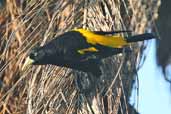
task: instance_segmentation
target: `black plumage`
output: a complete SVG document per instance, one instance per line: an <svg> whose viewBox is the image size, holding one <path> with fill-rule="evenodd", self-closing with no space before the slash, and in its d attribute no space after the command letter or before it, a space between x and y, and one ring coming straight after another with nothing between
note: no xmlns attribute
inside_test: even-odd
<svg viewBox="0 0 171 114"><path fill-rule="evenodd" d="M120 53L122 53L123 49L123 47L131 42L134 42L139 41L138 38L141 40L150 39L155 37L151 34L146 33L148 34L138 35L141 37L135 36L134 36L132 40L131 37L126 39L121 36L115 35L117 36L109 36L105 34L111 34L115 32L99 32L101 31L96 32L92 32L87 30L81 29L75 29L77 30L70 31L63 34L55 38L46 44L44 46L33 49L30 53L29 57L32 61L31 63L34 65L41 65L50 64L60 66L62 67L66 67L78 70L85 72L89 72L93 74L94 75L98 76L101 74L100 65L100 60L107 57ZM113 44L117 44L116 46Z"/></svg>

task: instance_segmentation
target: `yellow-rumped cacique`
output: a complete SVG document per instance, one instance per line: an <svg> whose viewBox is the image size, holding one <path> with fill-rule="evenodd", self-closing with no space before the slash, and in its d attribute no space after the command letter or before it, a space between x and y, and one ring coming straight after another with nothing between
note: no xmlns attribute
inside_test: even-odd
<svg viewBox="0 0 171 114"><path fill-rule="evenodd" d="M101 75L100 64L101 59L115 55L119 53L122 53L125 46L129 45L130 43L135 42L147 40L154 38L155 38L153 34L151 33L146 33L128 37L124 37L118 34L124 32L128 32L126 31L111 31L107 32L99 31L91 31L83 29L73 29L73 30L66 32L61 35L58 36L43 46L33 49L31 51L22 68L23 71L25 69L32 64L33 65L44 65L49 64L58 66L63 67L71 68L77 70L89 73L91 73L96 76L97 76Z"/></svg>

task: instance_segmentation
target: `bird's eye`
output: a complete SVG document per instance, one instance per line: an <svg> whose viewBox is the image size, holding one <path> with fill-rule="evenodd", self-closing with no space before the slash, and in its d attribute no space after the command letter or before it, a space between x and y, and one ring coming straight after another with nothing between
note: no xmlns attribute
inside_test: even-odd
<svg viewBox="0 0 171 114"><path fill-rule="evenodd" d="M34 56L35 58L38 54L36 51L34 54Z"/></svg>
<svg viewBox="0 0 171 114"><path fill-rule="evenodd" d="M38 53L36 52L32 53L30 53L30 57L31 59L35 59L38 55Z"/></svg>

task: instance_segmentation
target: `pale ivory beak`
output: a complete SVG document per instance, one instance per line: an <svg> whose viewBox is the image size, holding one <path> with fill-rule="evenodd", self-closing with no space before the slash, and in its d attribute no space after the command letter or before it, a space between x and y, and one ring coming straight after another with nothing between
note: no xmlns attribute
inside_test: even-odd
<svg viewBox="0 0 171 114"><path fill-rule="evenodd" d="M23 71L27 70L27 68L35 61L29 58L31 57L27 57L25 62L21 70Z"/></svg>

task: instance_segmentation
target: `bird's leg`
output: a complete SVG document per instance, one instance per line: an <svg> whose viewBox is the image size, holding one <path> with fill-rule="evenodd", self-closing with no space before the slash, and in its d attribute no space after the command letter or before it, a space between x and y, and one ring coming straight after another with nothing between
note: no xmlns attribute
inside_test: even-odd
<svg viewBox="0 0 171 114"><path fill-rule="evenodd" d="M81 62L87 61L90 60L96 60L98 57L94 55L90 55L86 57L85 56L82 60L81 58Z"/></svg>

